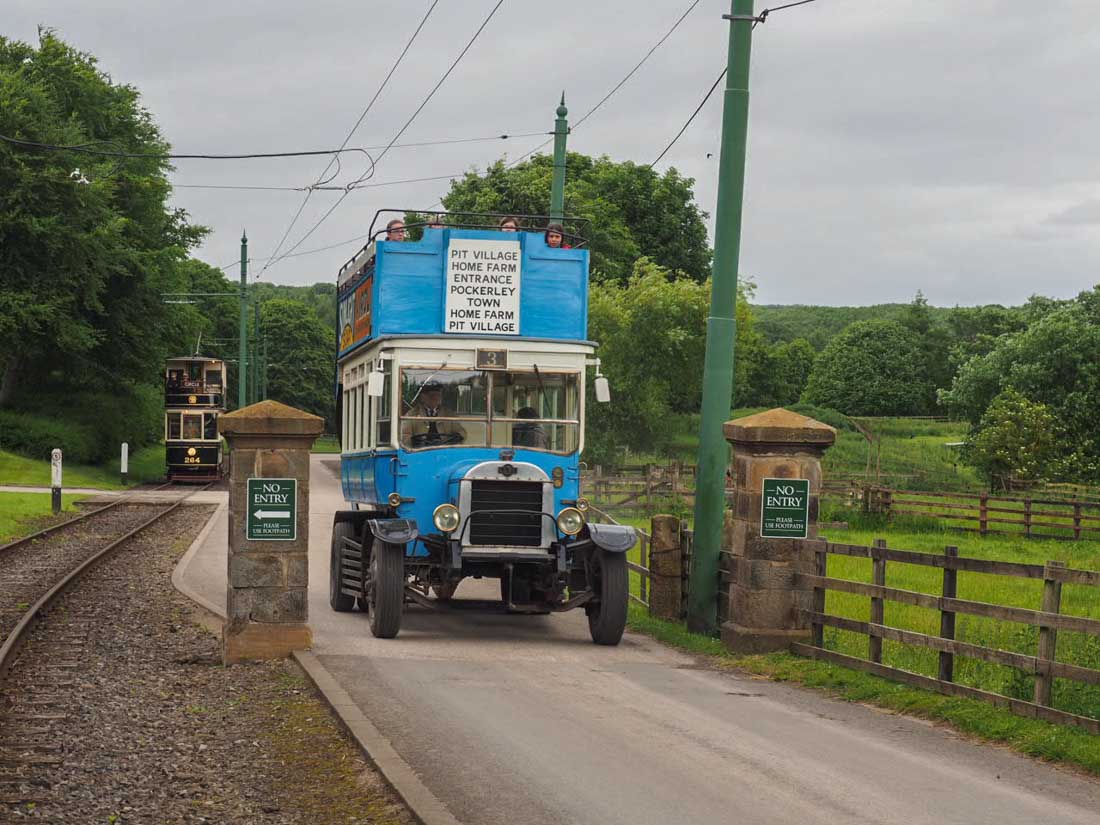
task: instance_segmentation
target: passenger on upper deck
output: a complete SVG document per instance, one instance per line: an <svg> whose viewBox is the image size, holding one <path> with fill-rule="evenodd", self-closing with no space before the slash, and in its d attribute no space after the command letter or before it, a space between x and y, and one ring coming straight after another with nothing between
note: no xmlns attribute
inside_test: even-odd
<svg viewBox="0 0 1100 825"><path fill-rule="evenodd" d="M393 241L404 241L407 237L407 233L403 219L396 218L387 222L386 231L386 240Z"/></svg>
<svg viewBox="0 0 1100 825"><path fill-rule="evenodd" d="M547 226L545 233L545 239L546 243L550 248L571 249L570 245L563 243L564 235L564 230L562 225L558 223L552 223Z"/></svg>
<svg viewBox="0 0 1100 825"><path fill-rule="evenodd" d="M455 414L443 407L443 385L437 381L428 379L420 388L410 408L403 418L401 432L402 444L414 447L437 446L443 444L453 444L465 442L467 430L456 420L430 420L434 419L447 419Z"/></svg>
<svg viewBox="0 0 1100 825"><path fill-rule="evenodd" d="M510 216L506 216L500 220L499 225L500 232L519 232L519 222L517 218Z"/></svg>

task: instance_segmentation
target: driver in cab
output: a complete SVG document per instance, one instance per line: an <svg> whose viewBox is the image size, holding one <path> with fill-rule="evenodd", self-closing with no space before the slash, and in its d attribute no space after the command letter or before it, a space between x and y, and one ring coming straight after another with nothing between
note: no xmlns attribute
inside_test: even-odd
<svg viewBox="0 0 1100 825"><path fill-rule="evenodd" d="M443 406L443 385L437 381L430 380L422 384L402 423L401 442L414 448L462 443L466 438L466 432L459 421L445 419L454 416L454 412Z"/></svg>

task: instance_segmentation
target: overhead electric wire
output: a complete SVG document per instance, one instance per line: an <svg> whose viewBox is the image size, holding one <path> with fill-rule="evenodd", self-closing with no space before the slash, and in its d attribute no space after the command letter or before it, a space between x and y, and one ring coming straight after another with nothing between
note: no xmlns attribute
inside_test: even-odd
<svg viewBox="0 0 1100 825"><path fill-rule="evenodd" d="M401 52L371 99L344 140L343 145L346 145L359 127L383 91L405 57L440 0L433 1L422 18ZM306 192L303 200L269 259L269 261L257 275L257 279L276 259L278 254L290 233L293 229L308 203L312 195L312 188ZM332 161L318 177L318 181L326 174L331 165ZM369 173L373 174L375 163L373 157Z"/></svg>
<svg viewBox="0 0 1100 825"><path fill-rule="evenodd" d="M723 68L719 75L691 115L675 136L654 161L648 164L649 169L655 166L675 144L697 116L727 73L727 68ZM765 22L770 13L814 2L814 0L800 0L772 8L767 8L761 11L760 15L754 19L752 29L756 28L759 24Z"/></svg>
<svg viewBox="0 0 1100 825"><path fill-rule="evenodd" d="M333 155L337 155L343 152L360 152L366 154L366 149L359 147L281 152L228 154L172 153L143 153L112 151L89 148L105 142L96 141L84 144L70 145L49 144L19 139L0 134L0 140L20 147L54 151L69 151L104 157L143 159L174 159L236 160Z"/></svg>
<svg viewBox="0 0 1100 825"><path fill-rule="evenodd" d="M376 163L388 152L421 112L471 48L505 0L497 0L497 2L451 65L408 119L378 156ZM347 189L340 197L302 237L288 250L292 252L314 233L341 204L347 197L366 178L361 178L348 185ZM264 266L264 271L278 262L282 257L276 257Z"/></svg>
<svg viewBox="0 0 1100 825"><path fill-rule="evenodd" d="M694 0L675 22L669 30L656 42L642 58L601 100L592 107L574 123L570 127L570 131L577 128L605 104L648 60L652 55L677 29L691 12L696 8L701 0ZM517 165L549 144L553 141L553 137L551 137L507 165L510 168Z"/></svg>

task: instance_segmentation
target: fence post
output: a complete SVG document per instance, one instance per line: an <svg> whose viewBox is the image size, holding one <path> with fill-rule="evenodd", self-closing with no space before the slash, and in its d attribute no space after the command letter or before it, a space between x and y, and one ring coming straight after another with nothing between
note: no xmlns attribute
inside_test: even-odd
<svg viewBox="0 0 1100 825"><path fill-rule="evenodd" d="M678 620L680 616L682 579L682 572L680 522L676 515L658 514L651 518L650 527L649 568L650 572L649 603L650 615L663 619Z"/></svg>
<svg viewBox="0 0 1100 825"><path fill-rule="evenodd" d="M988 493L983 491L980 495L979 524L979 531L980 535L985 536L988 530Z"/></svg>
<svg viewBox="0 0 1100 825"><path fill-rule="evenodd" d="M943 571L942 596L946 599L955 599L957 595L957 569L945 566ZM940 651L939 656L938 678L942 681L953 682L953 676L954 654L946 651ZM956 633L956 612L941 609L941 621L940 634L941 638L954 640ZM944 554L947 559L952 559L958 557L958 547L949 545L945 547Z"/></svg>
<svg viewBox="0 0 1100 825"><path fill-rule="evenodd" d="M823 545L815 552L815 575L823 578L827 576L827 561L828 555L825 551L827 545ZM815 614L824 614L826 607L826 591L824 587L813 588L812 609ZM824 640L823 635L824 625L815 619L811 624L812 636L812 643L815 647L824 648Z"/></svg>
<svg viewBox="0 0 1100 825"><path fill-rule="evenodd" d="M1034 692L1034 703L1050 707L1052 695L1053 678L1050 671L1050 663L1055 661L1056 651L1057 632L1055 628L1040 625L1037 655L1039 671L1036 676ZM1060 612L1062 584L1052 578L1052 570L1064 568L1065 563L1057 561L1048 561L1045 566L1044 577L1044 585L1041 608L1043 612L1056 614Z"/></svg>
<svg viewBox="0 0 1100 825"><path fill-rule="evenodd" d="M1077 540L1081 538L1081 503L1078 501L1074 501L1074 510L1073 521L1074 539Z"/></svg>
<svg viewBox="0 0 1100 825"><path fill-rule="evenodd" d="M881 551L886 549L887 543L885 539L875 539L873 543L872 560L872 584L885 587L886 582L886 560ZM884 599L880 597L871 597L870 620L872 624L884 625ZM869 635L869 659L876 663L882 663L882 653L883 641L881 637Z"/></svg>
<svg viewBox="0 0 1100 825"><path fill-rule="evenodd" d="M1030 538L1032 533L1032 501L1029 495L1025 500L1024 520L1025 532L1026 537Z"/></svg>
<svg viewBox="0 0 1100 825"><path fill-rule="evenodd" d="M680 574L680 583L681 597L678 618L682 619L686 616L691 562L693 550L693 532L689 527L689 523L686 519L680 521L679 529L680 541L680 557L681 561Z"/></svg>

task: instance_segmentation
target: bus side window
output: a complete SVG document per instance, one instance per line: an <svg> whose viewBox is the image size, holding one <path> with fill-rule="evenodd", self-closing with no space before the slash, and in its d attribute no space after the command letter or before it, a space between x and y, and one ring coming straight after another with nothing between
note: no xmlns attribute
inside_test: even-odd
<svg viewBox="0 0 1100 825"><path fill-rule="evenodd" d="M376 405L377 415L376 446L380 449L388 448L391 443L392 433L391 428L392 384L392 376L391 361L387 360L383 362L384 379L382 396L374 400Z"/></svg>

